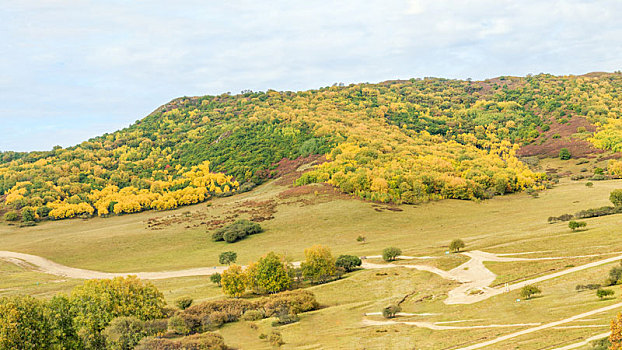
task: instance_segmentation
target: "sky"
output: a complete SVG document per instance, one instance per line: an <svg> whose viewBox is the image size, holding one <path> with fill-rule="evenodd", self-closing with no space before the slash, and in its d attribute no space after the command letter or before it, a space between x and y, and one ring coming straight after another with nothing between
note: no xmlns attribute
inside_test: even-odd
<svg viewBox="0 0 622 350"><path fill-rule="evenodd" d="M622 0L575 0L559 1L537 0L442 0L240 1L178 0L174 1L52 0L2 0L0 10L0 151L48 150L56 145L71 146L98 135L126 127L172 99L180 96L215 95L227 92L279 90L300 91L340 83L377 82L388 80L430 77L486 79L502 75L551 74L582 74L594 71L622 70Z"/></svg>

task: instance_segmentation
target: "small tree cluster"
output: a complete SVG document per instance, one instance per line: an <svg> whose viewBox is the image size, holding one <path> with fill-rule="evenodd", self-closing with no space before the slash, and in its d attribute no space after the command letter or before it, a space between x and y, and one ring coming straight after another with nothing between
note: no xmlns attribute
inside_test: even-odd
<svg viewBox="0 0 622 350"><path fill-rule="evenodd" d="M232 243L245 238L250 235L259 233L263 231L263 230L259 224L245 219L236 221L232 224L218 230L212 234L212 239L215 241L224 241L228 243Z"/></svg>
<svg viewBox="0 0 622 350"><path fill-rule="evenodd" d="M362 265L362 262L360 258L356 256L352 255L340 255L336 260L335 265L339 268L343 269L346 272L350 272L354 270L358 267Z"/></svg>

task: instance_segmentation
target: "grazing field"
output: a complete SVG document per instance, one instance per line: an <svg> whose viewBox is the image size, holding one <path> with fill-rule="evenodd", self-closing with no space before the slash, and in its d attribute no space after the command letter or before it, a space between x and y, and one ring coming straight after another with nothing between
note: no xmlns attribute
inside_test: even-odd
<svg viewBox="0 0 622 350"><path fill-rule="evenodd" d="M484 266L496 276L490 287L527 280L622 254L622 237L619 233L620 214L588 219L586 230L571 231L566 222L548 223L548 217L608 205L609 192L622 186L619 180L595 182L593 187L585 187L585 181L562 180L555 188L540 193L537 198L524 194L507 195L482 202L447 200L412 206L381 205L350 198L327 190L324 185L313 185L297 194L287 186L271 182L243 194L166 212L145 212L133 215L42 223L34 227L0 226L0 250L37 255L67 266L109 272L128 272L169 271L199 267L218 266L218 253L229 250L237 252L240 264L253 261L270 251L286 255L291 262L303 260L304 249L316 244L326 245L336 255L346 253L361 256L379 255L386 246L400 247L403 255L428 258L395 261L396 268L370 268L348 273L340 280L311 287L321 305L319 310L303 314L299 322L278 327L285 342L282 348L429 349L455 349L472 345L618 303L622 290L614 286L614 298L599 301L594 291L575 291L576 284L602 283L611 268L620 264L613 262L537 283L543 294L520 302L518 289L471 304L448 305L444 303L448 292L461 284L436 274L398 266L416 264L449 271L468 261L470 257L457 253L446 254L451 239L459 238L466 242L466 251L480 251L496 254L500 257L543 259L530 261L485 261ZM514 337L485 347L489 349L541 349L570 344L607 331L609 320L617 313L617 309ZM26 264L18 266L9 261L0 263L0 295L27 294L47 298L58 292L68 292L82 281L46 274ZM205 276L161 279L152 281L163 293L168 304L182 296L189 296L198 302L223 297L222 291ZM224 325L218 332L224 336L226 344L242 349L269 349L271 345L258 337L274 329L269 318L254 322L242 321ZM210 237L217 224L253 215L267 216L261 224L265 231L234 243L213 242ZM400 303L402 314L389 321L377 313L392 303ZM374 258L369 263L383 264L382 259ZM356 240L359 236L365 237L364 243Z"/></svg>

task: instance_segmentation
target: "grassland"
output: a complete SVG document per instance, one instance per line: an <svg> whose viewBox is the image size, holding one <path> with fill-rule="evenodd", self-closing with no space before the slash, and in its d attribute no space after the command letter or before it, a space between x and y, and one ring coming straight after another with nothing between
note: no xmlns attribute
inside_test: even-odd
<svg viewBox="0 0 622 350"><path fill-rule="evenodd" d="M572 232L565 223L548 224L547 217L607 205L609 192L622 186L620 180L595 182L593 187L585 187L585 181L562 180L559 185L536 198L523 194L498 197L482 202L447 200L415 206L400 206L398 211L321 190L321 186L300 196L282 196L287 187L272 182L246 193L168 212L145 212L133 215L42 223L35 227L0 226L0 249L38 255L68 266L112 272L158 271L218 265L218 253L227 250L237 251L239 263L247 263L270 251L284 254L292 260L301 260L305 248L318 243L330 247L334 254L378 255L387 246L401 247L404 255L436 257L415 262L449 270L466 261L462 255L445 256L449 242L455 238L464 239L468 249L497 253L537 252L516 257L557 257L622 252L622 236L619 229L620 215L586 219L588 230ZM399 268L357 271L341 280L311 288L323 306L320 310L302 315L301 322L280 327L287 348L401 349L406 348L451 349L495 338L530 326L450 330L434 330L403 324L372 326L363 324L364 319L382 321L381 317L364 315L406 298L402 304L403 312L430 315L401 317L396 321L441 322L463 321L451 325L471 326L475 325L547 323L619 302L619 287L614 299L601 301L591 292L575 292L575 284L600 283L615 262L539 283L543 296L527 301L516 302L518 290L469 305L445 305L446 292L457 285L430 273ZM48 275L0 261L0 295L23 293L44 297L67 291L80 282ZM608 322L616 312L612 311L567 326L588 324L596 327L548 329L496 344L493 349L540 349L571 343L606 330ZM226 219L238 211L240 218L247 216L240 208L248 208L250 203L257 208L270 207L274 218L261 223L266 231L233 244L211 242L207 222ZM595 256L531 262L487 262L486 266L498 275L496 284L537 276L599 259ZM183 294L199 300L221 297L221 291L205 277L186 277L154 281L169 302ZM244 349L271 348L259 335L271 331L270 320L263 320L255 330L246 322L228 324L220 330L228 344ZM365 243L356 242L357 236L366 236ZM153 228L154 220L163 224Z"/></svg>

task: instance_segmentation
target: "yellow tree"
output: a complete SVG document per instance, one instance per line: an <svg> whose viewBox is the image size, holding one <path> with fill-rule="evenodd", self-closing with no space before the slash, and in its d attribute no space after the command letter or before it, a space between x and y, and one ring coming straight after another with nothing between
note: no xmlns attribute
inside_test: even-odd
<svg viewBox="0 0 622 350"><path fill-rule="evenodd" d="M622 313L618 313L615 319L611 320L610 330L611 328L611 334L609 338L611 345L609 349L614 350L622 350Z"/></svg>
<svg viewBox="0 0 622 350"><path fill-rule="evenodd" d="M233 264L222 273L221 282L222 289L225 294L229 296L237 298L243 295L246 289L247 279L246 274L242 270L241 266Z"/></svg>

